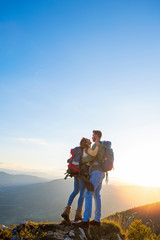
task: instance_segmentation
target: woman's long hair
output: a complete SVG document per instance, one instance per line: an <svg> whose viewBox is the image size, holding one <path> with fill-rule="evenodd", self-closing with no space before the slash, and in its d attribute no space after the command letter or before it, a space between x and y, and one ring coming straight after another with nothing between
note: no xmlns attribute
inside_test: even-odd
<svg viewBox="0 0 160 240"><path fill-rule="evenodd" d="M87 144L86 138L83 137L80 142L80 147L84 149L85 148L89 148Z"/></svg>

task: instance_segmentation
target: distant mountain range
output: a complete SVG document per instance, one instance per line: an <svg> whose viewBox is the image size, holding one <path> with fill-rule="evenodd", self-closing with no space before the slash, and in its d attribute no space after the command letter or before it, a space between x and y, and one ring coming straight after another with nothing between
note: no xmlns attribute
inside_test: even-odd
<svg viewBox="0 0 160 240"><path fill-rule="evenodd" d="M0 188L16 186L27 185L31 184L40 183L48 181L48 179L32 176L28 175L18 174L9 174L2 171L0 173Z"/></svg>
<svg viewBox="0 0 160 240"><path fill-rule="evenodd" d="M128 227L131 223L132 222L137 219L141 219L142 221L142 223L151 228L152 232L156 233L157 235L160 234L160 202L155 203L151 204L150 204L139 207L133 208L125 211L119 212L108 217L102 220L112 220L119 223L124 229L128 228Z"/></svg>
<svg viewBox="0 0 160 240"><path fill-rule="evenodd" d="M0 188L0 224L10 225L19 223L26 220L31 220L37 222L45 221L54 222L61 222L61 214L65 207L67 203L68 198L73 189L73 179L59 179L48 182L38 183L27 185L20 186L16 185L12 185L12 187ZM146 188L135 186L120 186L108 185L104 184L102 190L102 218L106 217L117 212L121 211L138 206L155 202L158 202L160 198L160 188ZM74 202L72 208L72 213L71 217L73 218L76 210L78 196ZM12 176L3 175L9 179ZM94 210L94 203L93 205L93 212Z"/></svg>
<svg viewBox="0 0 160 240"><path fill-rule="evenodd" d="M40 171L36 171L32 170L34 171L18 170L14 169L0 168L0 172L4 172L12 175L21 175L34 176L42 178L45 178L51 181L52 180L59 178L61 177L59 176L57 176L54 171L50 172Z"/></svg>

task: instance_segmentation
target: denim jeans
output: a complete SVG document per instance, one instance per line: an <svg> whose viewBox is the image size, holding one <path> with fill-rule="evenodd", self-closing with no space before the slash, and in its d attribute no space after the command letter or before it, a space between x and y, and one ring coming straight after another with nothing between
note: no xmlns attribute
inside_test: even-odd
<svg viewBox="0 0 160 240"><path fill-rule="evenodd" d="M77 208L78 210L82 210L83 203L84 199L85 186L83 181L79 179L74 177L74 189L70 196L68 200L68 204L66 205L71 206L72 203L77 194L80 192L80 194L78 200L78 204Z"/></svg>
<svg viewBox="0 0 160 240"><path fill-rule="evenodd" d="M85 211L83 217L83 221L89 221L90 217L91 219L92 209L92 196L94 196L95 202L95 215L94 220L98 222L100 222L101 214L101 198L100 191L102 187L102 182L105 176L105 173L97 170L96 170L91 173L91 176L90 180L94 186L95 189L94 192L87 192L89 191L85 190Z"/></svg>

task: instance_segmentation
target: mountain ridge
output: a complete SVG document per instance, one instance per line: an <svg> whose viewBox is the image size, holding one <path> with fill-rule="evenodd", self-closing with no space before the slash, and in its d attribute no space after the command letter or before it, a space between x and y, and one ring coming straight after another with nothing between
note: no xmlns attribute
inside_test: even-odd
<svg viewBox="0 0 160 240"><path fill-rule="evenodd" d="M3 171L0 171L0 188L16 186L19 186L32 184L46 182L50 180L47 179L38 177L30 175L20 174L10 174Z"/></svg>
<svg viewBox="0 0 160 240"><path fill-rule="evenodd" d="M104 220L108 220L116 222L121 225L123 229L127 229L131 223L137 219L142 220L142 223L151 228L152 232L153 232L158 235L159 233L160 235L160 201L151 204L147 204L142 206L132 208L125 211L118 212L103 219Z"/></svg>
<svg viewBox="0 0 160 240"><path fill-rule="evenodd" d="M73 190L73 179L57 179L52 181L29 185L25 186L21 186L6 188L1 189L0 200L0 223L7 225L9 225L13 223L17 224L23 221L29 220L37 222L45 221L56 222L60 222L61 218L61 214L66 206L68 198L70 194ZM110 215L120 211L126 210L132 207L139 206L144 204L156 202L160 199L160 188L158 188L156 192L155 190L132 186L115 186L103 184L101 195L102 197L102 218ZM72 211L71 218L74 218L74 216L77 205L78 195L73 203L72 207ZM93 213L94 211L94 200L93 202ZM136 192L138 196L136 200Z"/></svg>

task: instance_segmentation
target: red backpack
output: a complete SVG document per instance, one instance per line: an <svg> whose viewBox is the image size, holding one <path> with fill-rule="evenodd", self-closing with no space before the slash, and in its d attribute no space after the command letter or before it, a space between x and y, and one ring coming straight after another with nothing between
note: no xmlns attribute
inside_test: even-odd
<svg viewBox="0 0 160 240"><path fill-rule="evenodd" d="M69 176L72 177L78 175L80 171L80 162L82 157L83 149L80 147L76 147L72 149L71 150L70 152L72 156L66 161L70 164L68 164L68 168L65 174L65 176L66 174L65 179Z"/></svg>

